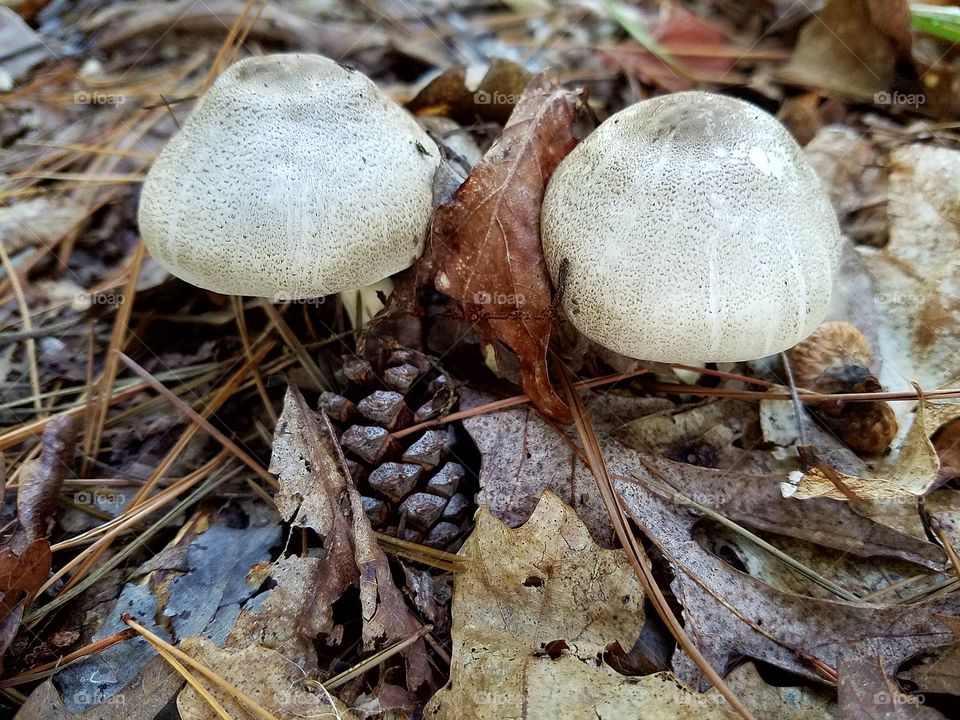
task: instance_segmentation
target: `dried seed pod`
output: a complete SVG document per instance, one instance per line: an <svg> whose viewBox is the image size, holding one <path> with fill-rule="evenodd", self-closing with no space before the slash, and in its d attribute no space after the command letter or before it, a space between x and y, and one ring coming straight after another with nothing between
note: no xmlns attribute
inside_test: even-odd
<svg viewBox="0 0 960 720"><path fill-rule="evenodd" d="M842 320L822 324L812 335L789 351L789 358L795 381L799 387L817 392L833 394L882 392L883 388L870 369L872 359L868 341L855 326ZM884 453L897 434L898 426L894 412L886 401L850 402L833 400L809 405L810 409L856 453L872 455Z"/></svg>

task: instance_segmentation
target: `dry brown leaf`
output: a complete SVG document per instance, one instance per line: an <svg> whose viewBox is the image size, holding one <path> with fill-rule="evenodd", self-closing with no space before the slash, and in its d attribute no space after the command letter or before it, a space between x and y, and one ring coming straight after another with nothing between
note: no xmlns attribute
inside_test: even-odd
<svg viewBox="0 0 960 720"><path fill-rule="evenodd" d="M890 154L889 202L890 238L884 249L859 248L861 256L875 281L876 300L882 310L881 317L879 358L883 361L879 380L889 390L909 390L915 381L928 391L959 378L957 369L960 350L960 225L957 221L957 209L960 199L960 151L916 144L900 148ZM908 412L910 407L900 403L900 412Z"/></svg>
<svg viewBox="0 0 960 720"><path fill-rule="evenodd" d="M612 438L639 417L661 411L670 404L660 399L597 394L586 399L612 473L630 476L647 460L655 459L675 480L686 495L754 531L769 532L805 540L859 556L895 557L939 569L945 560L941 549L928 541L915 538L857 514L844 502L818 498L800 503L781 497L780 485L786 474L759 475L727 470L715 470L656 458L629 448ZM609 546L611 539L610 523L590 472L575 457L569 445L531 409L521 408L468 418L463 422L482 454L479 501L510 526L522 524L532 512L542 489L550 489L571 505L599 543ZM462 401L468 406L483 403L483 397L466 392Z"/></svg>
<svg viewBox="0 0 960 720"><path fill-rule="evenodd" d="M535 508L542 490L549 489L571 507L601 545L612 546L613 536L607 513L598 493L593 475L573 457L569 444L531 408L518 409L480 415L464 420L464 425L478 447L483 458L480 477L480 492L477 498L478 504L488 506L493 515L514 528L527 521ZM635 418L673 406L671 402L660 399L606 396L602 408L612 408L613 422L619 425L626 418ZM466 408L484 404L492 398L464 389L460 404Z"/></svg>
<svg viewBox="0 0 960 720"><path fill-rule="evenodd" d="M922 696L908 694L902 691L891 670L878 655L871 653L868 647L855 645L840 653L837 665L839 678L838 693L840 716L841 720L943 720L943 715L932 708L924 707Z"/></svg>
<svg viewBox="0 0 960 720"><path fill-rule="evenodd" d="M270 470L279 476L281 487L276 500L281 515L295 525L314 529L323 540L325 550L310 606L310 618L320 623L311 629L323 634L333 633L332 605L349 587L356 586L360 589L364 649L369 651L405 640L418 632L422 627L405 604L402 595L394 583L386 556L380 548L351 477L344 471L341 457L328 421L322 416L322 425L294 386L287 391L282 413L276 427ZM407 667L407 683L411 690L429 681L431 673L422 638L404 651Z"/></svg>
<svg viewBox="0 0 960 720"><path fill-rule="evenodd" d="M449 201L435 211L431 233L431 249L436 288L459 303L465 315L486 343L502 342L519 356L524 390L541 411L559 420L570 421L569 409L552 388L547 368L547 349L553 318L550 282L542 252L539 229L540 206L547 181L558 164L576 144L573 134L578 94L560 88L555 81L542 74L531 81L516 106L502 134Z"/></svg>
<svg viewBox="0 0 960 720"><path fill-rule="evenodd" d="M47 580L51 565L51 553L49 544L45 538L32 540L20 553L16 553L8 547L0 548L0 618L6 617L20 603L25 600L30 601L38 589Z"/></svg>
<svg viewBox="0 0 960 720"><path fill-rule="evenodd" d="M838 92L858 100L873 101L875 94L891 90L898 58L909 55L910 19L907 0L830 0L823 9L805 24L800 33L792 58L780 74L786 82Z"/></svg>
<svg viewBox="0 0 960 720"><path fill-rule="evenodd" d="M836 666L838 654L858 642L882 659L891 672L913 654L945 643L947 634L934 615L960 613L960 596L953 594L942 599L904 606L881 606L858 602L820 600L779 590L738 571L690 540L697 517L679 510L661 488L663 478L669 478L671 485L683 488L681 478L670 474L675 469L649 458L648 463L658 471L656 476L645 468L637 473L638 480L622 477L615 483L630 515L660 549L677 574L672 587L683 608L687 631L711 663L722 671L738 656L747 655L812 679L822 679L809 660L814 659L829 666ZM695 685L703 684L698 670L682 653L673 659L677 674Z"/></svg>
<svg viewBox="0 0 960 720"><path fill-rule="evenodd" d="M28 541L47 536L59 503L60 488L73 463L76 435L74 420L67 416L57 416L49 422L43 432L42 451L39 458L24 466L17 496L18 521Z"/></svg>
<svg viewBox="0 0 960 720"><path fill-rule="evenodd" d="M407 104L407 108L418 116L444 116L465 124L479 121L505 123L530 80L531 74L519 64L504 59L494 57L482 79L473 86L468 83L468 69L463 66L450 67L431 81Z"/></svg>
<svg viewBox="0 0 960 720"><path fill-rule="evenodd" d="M638 678L623 676L598 659L612 643L631 648L644 623L643 592L624 554L598 547L573 511L551 492L544 492L530 519L519 529L510 529L484 509L478 513L476 528L459 553L468 560L456 577L453 605L453 647L450 683L429 702L424 716L433 720L470 718L561 718L573 720L622 719L641 717L676 718L732 718L723 701L690 692L667 673Z"/></svg>
<svg viewBox="0 0 960 720"><path fill-rule="evenodd" d="M926 662L915 666L899 675L917 684L920 692L925 693L942 693L956 695L960 695L960 618L952 617L938 618L949 628L952 634L952 642L941 649L938 655L933 657Z"/></svg>
<svg viewBox="0 0 960 720"><path fill-rule="evenodd" d="M342 510L340 502L346 491L347 481L329 444L323 441L316 417L308 408L299 391L292 387L287 390L282 414L275 428L273 450L269 470L278 476L281 485L275 500L280 515L295 526L311 528L318 533L323 542L322 575L325 580L316 587L313 606L315 612L324 612L324 618L315 630L323 635L333 631L332 604L350 587L357 584L357 572L353 554L352 523Z"/></svg>
<svg viewBox="0 0 960 720"><path fill-rule="evenodd" d="M303 669L275 649L259 645L252 645L242 648L220 648L205 637L185 638L180 644L180 649L222 677L226 683L246 694L265 710L279 718L353 718L358 717L334 697L326 693L320 684L306 675ZM177 697L177 708L183 720L218 720L219 716L188 683ZM233 718L250 717L249 712L235 700L203 677L197 677Z"/></svg>

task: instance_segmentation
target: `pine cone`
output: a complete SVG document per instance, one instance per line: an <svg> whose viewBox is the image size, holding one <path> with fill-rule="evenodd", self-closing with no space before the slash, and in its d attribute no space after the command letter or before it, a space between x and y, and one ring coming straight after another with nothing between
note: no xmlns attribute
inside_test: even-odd
<svg viewBox="0 0 960 720"><path fill-rule="evenodd" d="M318 403L341 433L340 440L354 480L363 497L364 508L374 528L386 534L453 552L469 531L474 509L475 479L458 459L456 434L451 426L437 427L396 439L390 434L416 424L441 417L455 406L457 399L454 383L443 371L435 359L417 351L404 348L392 348L382 368L375 367L370 361L346 356L341 373L345 388L343 394L323 392Z"/></svg>

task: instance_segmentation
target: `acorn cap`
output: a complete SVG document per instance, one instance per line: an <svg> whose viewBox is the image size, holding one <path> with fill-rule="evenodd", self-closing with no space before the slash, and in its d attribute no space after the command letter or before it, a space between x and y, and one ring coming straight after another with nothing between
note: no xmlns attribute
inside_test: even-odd
<svg viewBox="0 0 960 720"><path fill-rule="evenodd" d="M567 260L562 303L572 323L586 336L609 349L634 358L688 364L755 359L787 349L811 333L825 317L840 259L840 232L835 215L815 173L786 129L765 111L740 100L703 92L683 92L642 101L610 117L563 160L548 184L541 216L543 244L549 270L557 283L563 259Z"/></svg>
<svg viewBox="0 0 960 720"><path fill-rule="evenodd" d="M409 115L364 75L318 55L288 54L244 59L225 71L198 102L180 132L171 139L153 165L143 187L139 211L140 232L152 255L174 275L203 288L227 294L271 297L277 300L311 298L366 286L410 266L421 255L432 207L432 181L440 160L438 148Z"/></svg>

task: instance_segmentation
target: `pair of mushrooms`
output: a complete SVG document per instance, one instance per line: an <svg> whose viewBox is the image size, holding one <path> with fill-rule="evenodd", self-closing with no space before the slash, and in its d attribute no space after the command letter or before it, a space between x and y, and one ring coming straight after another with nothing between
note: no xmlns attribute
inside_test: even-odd
<svg viewBox="0 0 960 720"><path fill-rule="evenodd" d="M704 92L684 92L642 101L610 117L564 159L548 183L541 215L542 241L548 268L555 284L564 265L563 307L573 324L590 339L621 354L645 360L690 363L750 360L782 351L808 336L824 319L839 261L840 235L836 218L815 174L788 132L774 118L747 102ZM199 101L182 129L161 152L143 187L139 216L142 237L157 260L178 277L206 289L231 294L301 299L361 288L410 266L421 255L433 207L433 179L442 159L436 145L409 114L360 73L319 55L275 55L236 62Z"/></svg>

